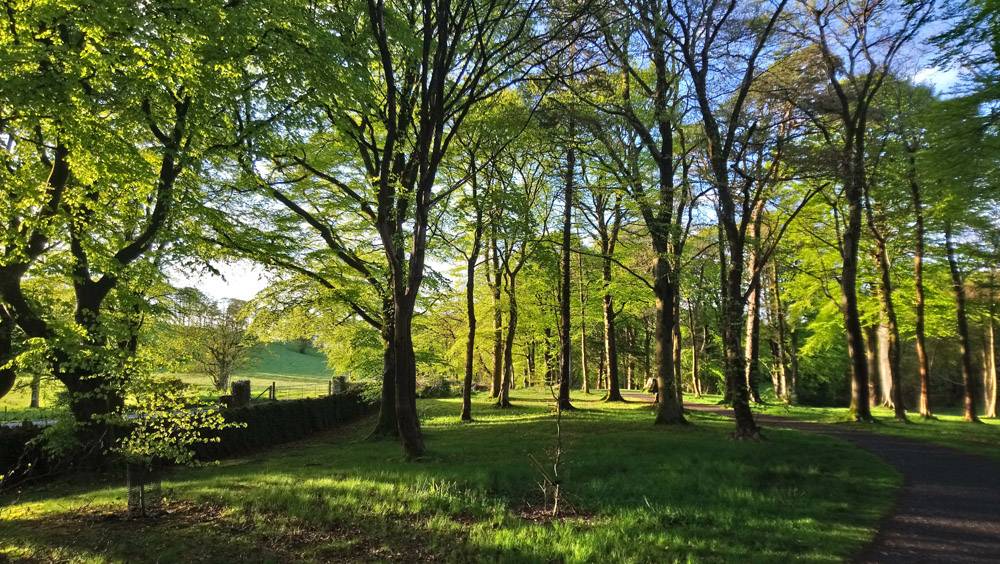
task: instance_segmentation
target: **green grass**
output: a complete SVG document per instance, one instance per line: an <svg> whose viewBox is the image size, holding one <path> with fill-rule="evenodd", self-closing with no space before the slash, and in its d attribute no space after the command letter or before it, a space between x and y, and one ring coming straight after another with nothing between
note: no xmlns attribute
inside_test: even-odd
<svg viewBox="0 0 1000 564"><path fill-rule="evenodd" d="M328 368L326 357L311 347L303 355L292 345L281 343L265 343L254 348L246 365L235 374L234 379L250 379L253 397L262 394L272 383L276 384L278 400L325 395L328 391L328 382L335 374ZM33 420L56 419L69 413L56 403L56 394L65 388L58 381L49 378L42 381L40 408L30 408L30 389L28 380L20 379L12 392L0 399L0 423L18 422L28 419ZM197 386L208 400L218 398L208 374L194 372L163 374Z"/></svg>
<svg viewBox="0 0 1000 564"><path fill-rule="evenodd" d="M0 518L0 559L30 558L29 562L382 562L401 561L542 563L547 562L844 562L872 538L877 521L890 508L901 479L887 464L834 438L780 430L770 431L767 443L730 442L731 422L709 414L692 414L693 426L653 427L651 408L643 404L602 404L594 396L573 398L578 410L564 414L563 504L571 510L559 519L538 518L544 502L527 454L549 462L555 442L555 420L545 391L515 390L513 410L493 410L484 396L475 397L473 424L457 423L460 400L423 400L419 403L429 455L420 462L404 462L398 443L361 441L372 421L364 421L305 442L215 466L175 469L167 485L169 515L145 521L106 520L100 517L123 508L123 490L116 484L83 483L43 487L3 501Z"/></svg>
<svg viewBox="0 0 1000 564"><path fill-rule="evenodd" d="M765 406L751 405L754 412L846 427L859 430L888 434L938 444L981 456L1000 462L1000 419L982 419L981 425L963 421L963 415L959 407L937 410L933 419L923 419L918 413L908 412L908 422L895 421L893 410L883 407L872 408L873 415L876 419L875 423L851 422L848 408L788 406L775 400L772 393ZM685 400L713 405L721 400L721 396L705 395L700 401L689 397Z"/></svg>

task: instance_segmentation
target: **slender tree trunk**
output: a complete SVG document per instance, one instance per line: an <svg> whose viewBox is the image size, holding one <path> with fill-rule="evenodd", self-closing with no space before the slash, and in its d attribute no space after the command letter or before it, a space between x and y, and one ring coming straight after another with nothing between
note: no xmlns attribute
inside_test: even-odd
<svg viewBox="0 0 1000 564"><path fill-rule="evenodd" d="M581 305L580 318L581 322L580 331L580 338L581 374L583 393L590 394L587 366L586 343L586 297L582 254L578 255L578 264L580 280L579 291Z"/></svg>
<svg viewBox="0 0 1000 564"><path fill-rule="evenodd" d="M774 316L777 332L776 339L778 368L780 372L780 378L782 394L781 398L786 403L793 404L792 397L794 391L791 383L790 372L786 350L786 335L787 331L785 313L780 294L780 284L776 260L772 260L771 264L772 272L772 289L771 293L773 301Z"/></svg>
<svg viewBox="0 0 1000 564"><path fill-rule="evenodd" d="M908 173L914 210L915 230L914 278L916 296L915 307L915 337L920 376L919 414L926 419L933 415L929 403L930 374L925 335L925 303L923 281L924 221L919 185L917 181L915 155L916 149L907 142L906 147L909 165Z"/></svg>
<svg viewBox="0 0 1000 564"><path fill-rule="evenodd" d="M877 224L869 192L866 184L865 203L870 230L876 242L877 251L876 256L880 272L880 296L881 300L880 347L882 354L880 374L882 378L883 404L893 408L895 419L906 420L905 406L902 400L902 389L899 365L900 359L899 333L893 298L893 287L891 279L891 265L889 261L886 237Z"/></svg>
<svg viewBox="0 0 1000 564"><path fill-rule="evenodd" d="M501 306L501 275L499 263L499 254L496 250L496 237L495 232L491 232L492 261L488 263L492 265L493 281L490 287L492 293L493 307L493 370L492 375L491 398L499 398L502 376L503 340L503 322Z"/></svg>
<svg viewBox="0 0 1000 564"><path fill-rule="evenodd" d="M865 347L868 372L870 376L869 381L869 391L870 405L875 406L882 394L880 389L881 381L879 374L880 369L878 344L879 342L877 326L872 325L867 325L863 327L865 338Z"/></svg>
<svg viewBox="0 0 1000 564"><path fill-rule="evenodd" d="M727 279L728 269L725 250L726 244L725 232L721 220L717 226L718 234L718 248L720 271L720 301L723 305L719 311L723 310L724 304L727 303L728 289L728 284ZM727 405L731 405L733 400L732 389L727 379L723 386L723 403ZM720 318L720 325L723 324ZM721 213L718 209L716 213Z"/></svg>
<svg viewBox="0 0 1000 564"><path fill-rule="evenodd" d="M618 346L617 345L616 314L614 310L613 298L608 292L603 296L605 356L608 360L606 369L607 373L607 393L604 401L624 401L620 393L619 368Z"/></svg>
<svg viewBox="0 0 1000 564"><path fill-rule="evenodd" d="M40 396L41 374L36 371L32 376L31 387L30 408L40 408Z"/></svg>
<svg viewBox="0 0 1000 564"><path fill-rule="evenodd" d="M518 319L518 310L516 298L516 274L508 274L506 289L509 307L507 332L505 336L501 386L495 406L499 408L507 408L512 407L509 397L509 393L513 379L513 346L515 338Z"/></svg>
<svg viewBox="0 0 1000 564"><path fill-rule="evenodd" d="M985 406L986 404L985 417L997 418L997 403L998 395L997 382L998 384L996 345L996 312L997 306L995 297L991 285L991 290L988 325L988 360L987 364L988 368L985 380L987 392L985 398ZM994 278L991 271L991 279Z"/></svg>
<svg viewBox="0 0 1000 564"><path fill-rule="evenodd" d="M789 403L793 405L797 405L797 397L799 376L798 357L798 328L794 323L789 332L788 350L789 358L789 378L788 382L789 396Z"/></svg>
<svg viewBox="0 0 1000 564"><path fill-rule="evenodd" d="M763 403L759 389L760 367L760 305L762 284L758 283L748 297L744 356L746 360L745 373L745 384L749 393L750 400L758 404ZM760 239L763 207L765 202L762 198L754 207L750 221L749 241L750 245L750 260L747 268L749 272L754 272L760 260L759 237Z"/></svg>
<svg viewBox="0 0 1000 564"><path fill-rule="evenodd" d="M465 373L463 385L463 402L460 421L472 421L471 400L474 366L475 343L477 323L475 308L475 268L478 261L481 245L483 226L483 216L482 207L476 200L478 196L475 163L476 158L472 157L472 196L476 213L476 221L473 236L473 244L467 263L466 303L468 322L468 331L466 347L466 354Z"/></svg>
<svg viewBox="0 0 1000 564"><path fill-rule="evenodd" d="M689 331L691 335L691 349L692 357L691 374L693 390L696 398L701 398L702 394L701 384L699 376L699 357L696 322L695 302L689 299L688 302L689 306L688 309Z"/></svg>
<svg viewBox="0 0 1000 564"><path fill-rule="evenodd" d="M964 284L955 256L952 234L952 226L950 222L946 222L944 227L947 258L952 279L956 305L956 313L958 329L960 340L961 364L964 393L964 408L965 420L971 422L980 422L976 413L975 397L976 399L975 381L972 372L971 350L968 325L965 307L966 298Z"/></svg>
<svg viewBox="0 0 1000 564"><path fill-rule="evenodd" d="M674 311L674 321L672 331L672 339L674 366L675 391L678 404L683 406L682 358L682 350L680 306L680 301L679 284L674 287L673 309Z"/></svg>
<svg viewBox="0 0 1000 564"><path fill-rule="evenodd" d="M574 198L575 162L575 148L570 146L567 152L567 173L565 181L564 209L561 258L560 309L560 330L559 334L561 347L560 360L560 372L558 400L559 410L574 409L570 401L571 365L571 338L570 333L571 325L570 298L571 292L570 279L570 252L572 217L572 210ZM571 123L569 138L573 138L574 127Z"/></svg>
<svg viewBox="0 0 1000 564"><path fill-rule="evenodd" d="M872 405L878 405L884 407L893 408L894 406L892 399L892 386L890 333L883 312L883 317L875 327L877 337L878 365L878 395L872 399ZM870 379L875 380L875 374L870 374Z"/></svg>

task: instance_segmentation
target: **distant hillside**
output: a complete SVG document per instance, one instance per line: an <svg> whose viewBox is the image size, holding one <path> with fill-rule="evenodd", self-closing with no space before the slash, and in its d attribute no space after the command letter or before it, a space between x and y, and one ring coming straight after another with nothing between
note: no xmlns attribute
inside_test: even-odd
<svg viewBox="0 0 1000 564"><path fill-rule="evenodd" d="M289 343L266 343L255 346L252 351L250 360L237 372L237 376L251 376L267 374L275 374L312 379L312 378L326 380L334 376L334 371L327 369L327 357L311 347L307 348L305 353L300 353L296 345Z"/></svg>

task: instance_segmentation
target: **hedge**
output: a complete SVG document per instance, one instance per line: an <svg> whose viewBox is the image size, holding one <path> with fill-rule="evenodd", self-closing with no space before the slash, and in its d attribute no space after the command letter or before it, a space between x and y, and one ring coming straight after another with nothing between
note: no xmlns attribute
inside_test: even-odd
<svg viewBox="0 0 1000 564"><path fill-rule="evenodd" d="M200 460L212 460L259 450L263 447L290 442L352 420L372 412L377 404L363 398L359 392L351 391L346 393L316 398L263 402L244 407L221 410L226 423L239 423L244 425L224 429L217 432L218 442L205 443L197 446L196 451Z"/></svg>
<svg viewBox="0 0 1000 564"><path fill-rule="evenodd" d="M239 427L226 428L215 433L219 441L197 445L196 452L200 460L212 460L260 450L265 447L293 441L363 416L373 411L378 403L364 398L358 390L326 397L264 402L241 408L222 409L225 421L244 424ZM0 491L31 479L55 478L79 466L72 455L52 460L39 445L28 445L29 441L41 433L43 429L32 426L0 428L0 477Z"/></svg>

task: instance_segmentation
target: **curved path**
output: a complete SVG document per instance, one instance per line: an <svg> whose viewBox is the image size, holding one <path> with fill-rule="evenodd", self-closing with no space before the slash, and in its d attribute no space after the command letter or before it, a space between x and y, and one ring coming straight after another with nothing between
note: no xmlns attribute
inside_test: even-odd
<svg viewBox="0 0 1000 564"><path fill-rule="evenodd" d="M794 429L834 436L848 441L883 458L904 475L904 483L894 510L883 522L874 540L854 561L860 564L919 564L942 563L994 564L1000 562L1000 465L983 458L928 443L877 433L844 429L834 425L825 425L766 415L755 415L758 425ZM707 405L685 404L686 409L732 416L731 410ZM628 394L631 399L640 400L640 394ZM650 401L652 396L641 394L643 400Z"/></svg>

